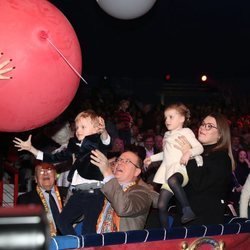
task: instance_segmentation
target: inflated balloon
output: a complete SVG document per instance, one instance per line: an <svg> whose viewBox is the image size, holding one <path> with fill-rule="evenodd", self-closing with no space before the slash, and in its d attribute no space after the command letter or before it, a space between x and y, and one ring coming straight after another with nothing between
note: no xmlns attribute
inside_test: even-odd
<svg viewBox="0 0 250 250"><path fill-rule="evenodd" d="M114 17L119 19L123 19L127 20L137 18L145 14L152 8L156 1L157 0L96 0L99 6L108 14Z"/></svg>
<svg viewBox="0 0 250 250"><path fill-rule="evenodd" d="M68 106L72 100L76 92L80 82L79 73L82 69L81 49L75 32L71 25L64 15L53 5L45 0L5 0L0 2L0 31L1 35L0 44L0 52L4 53L0 60L3 61L11 58L12 62L8 64L16 68L7 74L13 77L8 80L0 80L0 131L5 132L17 132L30 130L46 124L51 121L63 112Z"/></svg>

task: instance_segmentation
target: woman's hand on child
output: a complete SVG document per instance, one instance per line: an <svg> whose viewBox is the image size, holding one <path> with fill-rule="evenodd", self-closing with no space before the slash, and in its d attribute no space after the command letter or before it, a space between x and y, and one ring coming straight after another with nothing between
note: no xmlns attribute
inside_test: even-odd
<svg viewBox="0 0 250 250"><path fill-rule="evenodd" d="M180 160L180 164L182 164L186 166L191 156L191 154L190 150L188 151L187 151L184 153L183 154Z"/></svg>
<svg viewBox="0 0 250 250"><path fill-rule="evenodd" d="M173 146L178 149L182 152L183 156L186 152L190 152L191 147L192 148L190 144L186 138L185 136L180 136L175 140L177 144Z"/></svg>

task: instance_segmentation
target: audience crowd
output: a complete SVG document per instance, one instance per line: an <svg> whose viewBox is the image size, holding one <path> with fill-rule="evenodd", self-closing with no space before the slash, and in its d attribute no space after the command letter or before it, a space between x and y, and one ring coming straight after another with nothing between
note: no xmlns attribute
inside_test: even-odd
<svg viewBox="0 0 250 250"><path fill-rule="evenodd" d="M65 112L52 122L42 127L32 131L32 145L41 150L46 152L53 153L61 147L67 145L67 141L59 142L55 139L55 135L64 124L67 124L67 131L62 136L67 138L68 133L71 137L75 132L74 120L78 113L88 109L92 109L105 120L106 129L111 139L112 146L107 153L107 157L111 166L116 163L120 156L129 150L128 156L139 160L130 152L134 152L133 147L137 145L137 151L141 161L163 150L163 138L167 129L164 120L164 110L167 105L158 103L142 103L128 96L115 96L108 92L99 90L98 95L93 92L85 98L79 98L71 104ZM189 128L197 135L199 124L207 115L216 112L222 113L227 117L231 135L231 144L236 167L231 174L231 182L228 186L227 203L231 205L239 216L240 209L241 191L248 189L244 185L249 174L250 166L250 116L248 112L250 106L247 100L241 100L235 99L230 95L218 102L218 100L213 100L209 103L185 103L191 111L191 115ZM27 151L18 152L13 146L12 140L16 137L26 140L31 131L20 133L0 133L1 146L0 150L1 162L8 161L19 170L20 175L19 192L25 192L30 191L36 188L35 180L39 179L35 170L35 157ZM152 162L148 167L142 164L140 172L136 172L135 177L131 178L131 184L140 175L143 182L147 184L151 190L159 192L160 188L159 184L153 182L154 176L162 162ZM117 187L121 181L118 178L102 188L107 201L110 202L109 197L115 195L111 192L113 187ZM138 227L137 224L132 228L142 228L141 223L145 224L145 217L147 216L151 202L145 205L145 210L142 216L143 222L138 214ZM65 166L57 166L57 170L58 176L66 171L70 169L72 162L68 162ZM118 226L116 221L112 221L112 227L129 228L126 221L120 220ZM123 208L115 205L115 212L122 217L125 212ZM10 183L13 181L11 177L8 173L3 173L3 178L6 183ZM143 192L147 197L147 192L141 186L136 192ZM106 191L106 186L110 188L110 194ZM119 199L123 200L126 195L122 195ZM106 171L102 165L101 171ZM243 215L247 216L245 209ZM99 167L98 162L94 164ZM62 181L59 185L64 185ZM137 171L136 165L134 171ZM109 171L109 175L113 174Z"/></svg>

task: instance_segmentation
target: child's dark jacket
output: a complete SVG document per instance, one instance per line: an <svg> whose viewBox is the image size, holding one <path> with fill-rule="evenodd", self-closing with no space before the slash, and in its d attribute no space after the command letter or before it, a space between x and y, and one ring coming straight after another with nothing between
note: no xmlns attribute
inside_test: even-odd
<svg viewBox="0 0 250 250"><path fill-rule="evenodd" d="M61 162L69 160L74 154L76 159L72 166L72 167L68 176L68 181L72 182L72 178L75 170L77 170L80 176L87 179L96 180L103 180L103 176L100 171L98 167L90 163L90 159L91 151L95 149L99 150L106 155L108 150L110 149L110 145L105 145L103 144L99 134L95 134L86 136L82 142L81 146L76 144L81 143L74 137L70 139L68 145L66 149L60 152L53 154L48 153L44 153L43 162L54 163Z"/></svg>

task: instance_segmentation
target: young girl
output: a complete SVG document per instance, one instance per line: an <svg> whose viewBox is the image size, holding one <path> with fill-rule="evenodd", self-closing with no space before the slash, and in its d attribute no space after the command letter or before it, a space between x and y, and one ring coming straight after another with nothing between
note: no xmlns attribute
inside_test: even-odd
<svg viewBox="0 0 250 250"><path fill-rule="evenodd" d="M188 183L188 177L185 166L190 158L194 157L199 167L203 165L202 157L199 155L204 151L202 146L195 137L194 133L188 128L182 128L189 122L190 116L190 111L183 103L177 103L169 106L164 110L165 124L168 130L164 135L163 144L163 152L151 156L145 159L144 162L147 166L152 162L158 161L162 161L162 162L154 178L154 182L163 184L161 189L158 203L160 220L163 227L167 227L167 214L168 204L172 196L175 195L182 207L183 216L180 221L184 224L195 219L195 215L190 206L185 193L182 187ZM175 147L177 138L183 135L186 137L191 145L191 149L183 154Z"/></svg>

